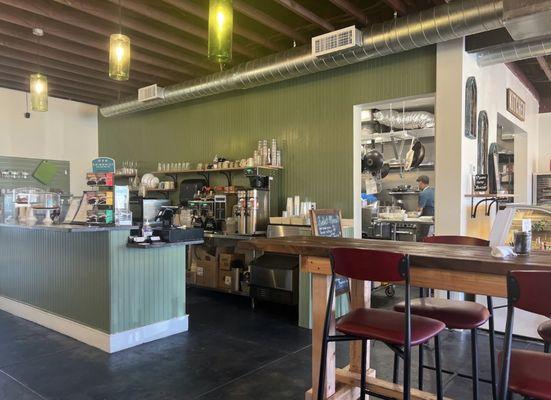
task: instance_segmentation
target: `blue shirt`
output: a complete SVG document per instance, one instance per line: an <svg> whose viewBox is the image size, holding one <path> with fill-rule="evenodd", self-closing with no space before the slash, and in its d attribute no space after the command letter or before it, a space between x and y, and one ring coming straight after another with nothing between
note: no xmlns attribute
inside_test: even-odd
<svg viewBox="0 0 551 400"><path fill-rule="evenodd" d="M431 187L427 187L419 193L419 206L422 210L421 215L432 216L434 215L434 189Z"/></svg>

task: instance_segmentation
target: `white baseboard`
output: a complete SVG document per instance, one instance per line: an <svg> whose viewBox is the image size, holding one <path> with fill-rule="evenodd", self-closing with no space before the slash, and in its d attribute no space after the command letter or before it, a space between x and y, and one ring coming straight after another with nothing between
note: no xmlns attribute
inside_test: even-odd
<svg viewBox="0 0 551 400"><path fill-rule="evenodd" d="M112 353L136 346L141 344L184 332L188 330L188 315L183 316L114 334L108 334L74 321L48 312L30 305L26 304L4 297L0 296L0 309L7 312L38 324L58 332L109 353Z"/></svg>

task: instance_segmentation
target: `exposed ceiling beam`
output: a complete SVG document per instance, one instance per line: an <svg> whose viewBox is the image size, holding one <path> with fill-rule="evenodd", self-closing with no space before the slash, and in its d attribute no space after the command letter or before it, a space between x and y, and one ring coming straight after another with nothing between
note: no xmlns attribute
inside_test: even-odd
<svg viewBox="0 0 551 400"><path fill-rule="evenodd" d="M49 97L52 97L70 100L90 104L95 105L99 105L103 104L102 101L95 98L87 98L83 96L76 95L72 93L68 93L58 90L53 89L48 91ZM8 80L0 79L0 87L16 90L29 93L29 85L22 82L17 82Z"/></svg>
<svg viewBox="0 0 551 400"><path fill-rule="evenodd" d="M207 29L202 28L190 23L183 19L158 9L147 4L140 3L134 0L135 1L127 1L122 3L122 7L129 10L146 17L152 18L162 23L177 29L182 32L198 37L201 41L206 42L208 35ZM255 58L255 53L241 44L234 42L232 46L233 51L246 57L251 58ZM110 2L118 5L120 0L109 0Z"/></svg>
<svg viewBox="0 0 551 400"><path fill-rule="evenodd" d="M238 12L266 26L275 31L279 32L301 44L308 42L309 38L292 28L267 14L259 10L240 0L233 0L234 9Z"/></svg>
<svg viewBox="0 0 551 400"><path fill-rule="evenodd" d="M512 62L513 63L507 63L505 64L508 68L534 96L539 102L540 98L540 94L538 91L522 70L516 63Z"/></svg>
<svg viewBox="0 0 551 400"><path fill-rule="evenodd" d="M537 57L536 59L540 67L546 76L549 81L551 82L551 67L550 67L548 62L545 57L541 56L542 57Z"/></svg>
<svg viewBox="0 0 551 400"><path fill-rule="evenodd" d="M202 56L206 61L207 51L207 46L204 44L199 44L174 35L170 35L165 31L154 26L140 21L132 17L123 14L122 21L122 26L136 32L164 42L180 48L181 49ZM106 2L99 3L93 0L52 0L58 3L77 10L83 13L91 15L118 26L119 22L118 11L114 9L106 7Z"/></svg>
<svg viewBox="0 0 551 400"><path fill-rule="evenodd" d="M36 45L54 49L77 55L84 58L89 58L95 61L100 61L108 64L109 55L106 51L102 51L53 36L47 34L40 38L39 43L37 43L37 39L30 30L18 27L11 24L0 24L0 34L28 42ZM143 73L151 77L157 76L170 81L178 81L190 78L190 76L177 71L169 71L133 60L131 64L131 74L138 72L138 76Z"/></svg>
<svg viewBox="0 0 551 400"><path fill-rule="evenodd" d="M92 18L84 18L83 14L74 9L58 4L49 3L42 0L0 0L0 4L4 4L45 17L85 30L96 33L108 38L110 34L116 31L118 25L112 24L105 25L105 21L101 22ZM133 48L137 47L161 55L192 65L205 71L214 71L218 70L218 66L207 62L203 58L199 58L181 51L171 46L169 46L137 36L133 35L132 40L132 44Z"/></svg>
<svg viewBox="0 0 551 400"><path fill-rule="evenodd" d="M81 76L83 80L92 77L97 80L101 80L116 87L121 87L133 90L143 86L143 83L137 81L131 78L129 81L115 81L110 79L105 73L99 74L94 70L73 65L56 59L41 57L40 62L40 67L51 68L63 71L69 71L74 74ZM0 52L1 56L16 61L20 61L37 66L36 62L37 58L36 54L28 50L24 51L17 50L7 47L3 47Z"/></svg>
<svg viewBox="0 0 551 400"><path fill-rule="evenodd" d="M49 77L55 77L79 84L83 82L87 84L107 92L111 91L116 93L120 92L124 94L133 95L137 92L130 88L118 85L115 81L108 82L90 77L85 78L83 75L54 68L44 67L42 64L40 71ZM0 56L0 66L10 67L26 71L30 74L36 72L36 65L32 63Z"/></svg>
<svg viewBox="0 0 551 400"><path fill-rule="evenodd" d="M365 26L370 22L366 14L359 7L352 3L348 0L330 0L330 2L339 8L355 18L359 23Z"/></svg>
<svg viewBox="0 0 551 400"><path fill-rule="evenodd" d="M94 92L90 92L81 88L76 88L72 86L68 86L64 85L61 81L55 78L51 78L53 79L48 79L48 90L58 90L67 93L71 94L80 95L84 97L93 99L96 98L103 101L116 98L116 95L103 94L99 94ZM14 73L7 71L3 68L0 68L0 74L4 80L5 80L23 83L29 85L29 75L20 73Z"/></svg>
<svg viewBox="0 0 551 400"><path fill-rule="evenodd" d="M310 22L317 25L323 29L329 32L334 31L335 27L330 23L326 20L322 18L300 4L293 0L274 0L279 4L291 11L297 15Z"/></svg>
<svg viewBox="0 0 551 400"><path fill-rule="evenodd" d="M273 51L280 51L285 49L285 47L271 41L261 34L235 23L234 20L234 33L239 36ZM182 11L193 15L206 21L208 21L208 13L207 9L189 0L162 0L166 3Z"/></svg>
<svg viewBox="0 0 551 400"><path fill-rule="evenodd" d="M406 15L408 12L408 8L406 4L401 0L383 0L386 4L400 15Z"/></svg>
<svg viewBox="0 0 551 400"><path fill-rule="evenodd" d="M44 30L46 38L52 35L106 52L108 51L108 42L105 37L82 29L78 29L70 25L47 18L8 6L4 6L0 15L0 20L28 29L30 33L32 28L39 27ZM134 46L132 47L132 60L188 75L193 76L199 75L198 69L184 64L163 59L144 53Z"/></svg>
<svg viewBox="0 0 551 400"><path fill-rule="evenodd" d="M27 51L35 54L35 60L38 61L38 57L40 54L40 61L44 58L59 60L66 63L96 71L107 75L108 71L108 63L90 58L80 57L68 52L62 51L48 47L46 52L46 46L33 43L0 34L0 48L5 47L21 51ZM132 77L134 80L148 84L156 83L157 79L154 75L148 75L134 71Z"/></svg>
<svg viewBox="0 0 551 400"><path fill-rule="evenodd" d="M94 94L99 97L118 97L116 86L109 89L102 87L95 86L87 80L85 81L75 82L74 80L66 79L65 76L61 76L57 74L50 74L43 70L41 72L46 75L49 81L56 82L65 87L78 90L81 89ZM29 68L6 66L0 61L0 71L6 74L10 74L16 76L29 77L31 74L36 72L36 70Z"/></svg>

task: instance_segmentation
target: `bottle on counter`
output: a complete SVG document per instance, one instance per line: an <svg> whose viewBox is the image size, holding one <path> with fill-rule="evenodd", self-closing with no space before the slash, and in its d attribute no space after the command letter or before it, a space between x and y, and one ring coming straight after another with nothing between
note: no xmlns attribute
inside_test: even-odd
<svg viewBox="0 0 551 400"><path fill-rule="evenodd" d="M271 144L271 150L270 148L271 154L271 165L277 166L277 142L275 138L273 138Z"/></svg>

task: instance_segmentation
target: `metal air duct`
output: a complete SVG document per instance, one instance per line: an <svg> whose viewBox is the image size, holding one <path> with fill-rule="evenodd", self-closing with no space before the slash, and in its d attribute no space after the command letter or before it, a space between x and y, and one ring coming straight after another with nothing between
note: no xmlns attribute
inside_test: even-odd
<svg viewBox="0 0 551 400"><path fill-rule="evenodd" d="M539 39L524 41L512 42L477 53L477 64L482 67L503 63L508 63L521 60L543 56L551 54L551 38L542 38L544 39Z"/></svg>
<svg viewBox="0 0 551 400"><path fill-rule="evenodd" d="M228 70L167 87L164 92L164 99L141 102L135 99L101 107L100 111L103 116L110 117L164 106L240 89L245 89L277 82L353 64L367 60L434 44L502 27L503 2L494 0L459 0L454 2L374 25L363 31L362 46L346 52L319 57L312 56L310 45L306 45L244 63Z"/></svg>

